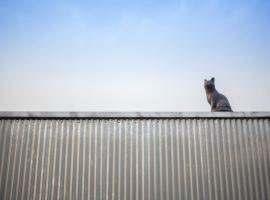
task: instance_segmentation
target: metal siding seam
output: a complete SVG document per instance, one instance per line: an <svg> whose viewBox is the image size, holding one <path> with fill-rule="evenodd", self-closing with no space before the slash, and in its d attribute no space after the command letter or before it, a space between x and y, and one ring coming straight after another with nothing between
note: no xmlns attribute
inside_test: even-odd
<svg viewBox="0 0 270 200"><path fill-rule="evenodd" d="M200 194L200 189L201 191L202 187L199 187L203 184L202 181L201 183L203 174L199 177L198 174L201 169L201 164L200 159L201 151L200 144L201 130L197 127L195 126L199 124L199 123L198 119L191 119L190 124L191 134L190 132L191 144L192 149L191 150L191 154L192 170L191 177L193 180L193 192L194 196L193 197L194 199L198 199ZM200 196L200 198L203 198L203 196Z"/></svg>
<svg viewBox="0 0 270 200"><path fill-rule="evenodd" d="M5 134L5 130L4 130L6 126L6 123L4 123L4 120L0 119L0 125L1 123L0 128L0 153L1 151L0 156L1 156L0 159L1 163L0 164L0 196L1 194L1 184L2 186L1 182L2 180L1 181L2 177L1 175L2 173L2 167L5 154L4 154L6 143L6 135L8 134Z"/></svg>
<svg viewBox="0 0 270 200"><path fill-rule="evenodd" d="M67 192L67 186L68 188L67 181L67 170L68 160L69 144L70 127L70 120L68 120L67 123L66 135L65 150L65 158L64 162L65 160L64 171L63 187L63 199L66 199L67 194L66 190Z"/></svg>
<svg viewBox="0 0 270 200"><path fill-rule="evenodd" d="M64 120L61 124L60 137L60 145L59 149L60 147L59 158L59 162L58 177L57 192L57 196L56 196L57 198L55 199L60 199L60 192L61 184L63 180L61 179L62 165L62 161L63 157L62 159L63 155L62 157L63 146L63 142L64 128L65 122Z"/></svg>
<svg viewBox="0 0 270 200"><path fill-rule="evenodd" d="M270 167L270 130L269 128L270 120L266 120L268 119L264 120L265 129L266 133L267 147L267 152L268 158L267 156L268 163L269 168L268 166L269 169Z"/></svg>
<svg viewBox="0 0 270 200"><path fill-rule="evenodd" d="M257 163L255 159L256 159L254 144L254 133L252 129L252 121L254 120L249 120L248 125L248 126L250 133L251 137L252 135L252 140L250 140L251 151L253 152L251 152L252 158L252 162L253 160L252 164L254 179L256 179L252 182L255 182L255 192L256 198L254 199L259 199L259 195L258 182L258 177L256 171L257 173L256 167L256 163Z"/></svg>
<svg viewBox="0 0 270 200"><path fill-rule="evenodd" d="M238 118L237 123L238 136L239 142L240 156L241 166L242 180L242 184L241 184L243 188L244 198L245 199L247 199L248 198L247 189L246 171L245 165L245 161L243 157L244 156L243 147L243 138L244 140L243 133L242 124L242 120L239 120Z"/></svg>
<svg viewBox="0 0 270 200"><path fill-rule="evenodd" d="M78 126L80 126L76 128L78 128L77 139L78 137L77 142L77 158L76 165L77 163L76 170L76 177L75 192L75 199L78 199L79 191L78 187L79 183L79 172L80 158L79 160L80 156L80 145L81 129L82 122L80 119L79 124Z"/></svg>
<svg viewBox="0 0 270 200"><path fill-rule="evenodd" d="M254 128L255 126L256 141L257 157L258 161L259 173L260 184L261 192L261 199L265 199L265 190L264 185L265 187L264 179L262 163L264 159L263 158L263 150L261 144L262 146L263 141L260 141L260 135L263 133L260 133L259 128L258 119L255 119L254 121L255 125Z"/></svg>
<svg viewBox="0 0 270 200"><path fill-rule="evenodd" d="M67 187L68 197L67 199L74 199L74 192L73 188L74 178L74 156L75 142L76 128L76 124L77 124L76 120L70 120L70 132L69 141L70 139L69 146L69 151L65 152L69 154L68 160L67 177L68 177L66 183L67 183Z"/></svg>
<svg viewBox="0 0 270 200"><path fill-rule="evenodd" d="M215 134L217 151L216 151L217 153L218 167L217 169L219 173L218 172L219 178L219 188L221 200L224 200L224 187L225 189L223 177L224 171L221 162L222 164L223 159L221 151L221 146L223 146L223 142L220 142L220 138L222 138L222 135L220 125L221 120L219 120L215 119Z"/></svg>
<svg viewBox="0 0 270 200"><path fill-rule="evenodd" d="M72 171L73 169L72 189L72 200L77 200L78 198L78 193L77 188L78 180L79 176L77 174L77 170L79 166L79 162L77 162L77 158L78 160L79 161L79 156L77 157L78 150L79 144L78 146L79 140L80 130L79 128L81 123L81 119L77 119L73 122L75 122L74 139L73 154L73 161L72 163L73 167Z"/></svg>
<svg viewBox="0 0 270 200"><path fill-rule="evenodd" d="M162 200L163 198L163 170L162 163L163 165L162 156L162 130L161 132L162 128L162 125L160 119L158 122L159 142L159 158L160 164L159 162L160 172L159 176L160 180L160 196Z"/></svg>
<svg viewBox="0 0 270 200"><path fill-rule="evenodd" d="M190 189L189 191L190 199L196 199L196 187L195 189L196 181L196 174L194 168L195 170L195 158L194 160L195 152L194 148L195 150L194 142L195 140L193 132L194 132L193 127L193 119L188 119L186 125L187 125L188 135L188 156L188 165L189 171L188 169L189 175L189 179L188 177L190 187L188 188Z"/></svg>
<svg viewBox="0 0 270 200"><path fill-rule="evenodd" d="M217 188L218 188L217 184L216 167L215 151L214 148L214 130L213 119L212 119L210 120L209 121L210 125L209 129L210 127L210 142L211 148L212 162L210 166L212 167L212 171L213 173L212 172L214 187L214 199L218 199L218 193ZM211 184L210 187L212 187Z"/></svg>
<svg viewBox="0 0 270 200"><path fill-rule="evenodd" d="M163 120L164 124L164 136L165 142L164 140L165 146L165 186L166 184L165 190L166 188L165 193L166 199L170 199L169 194L169 186L168 177L169 179L168 170L168 143L167 145L168 141L168 120Z"/></svg>
<svg viewBox="0 0 270 200"><path fill-rule="evenodd" d="M236 130L236 123L234 118L232 121L232 136L233 142L234 156L235 154L234 158L235 158L234 160L236 176L236 181L237 189L236 191L238 195L237 199L242 199L242 195L241 186L240 178L239 163L239 159L237 145L237 134L238 134Z"/></svg>
<svg viewBox="0 0 270 200"><path fill-rule="evenodd" d="M40 123L38 133L38 137L37 152L37 156L36 160L38 161L36 161L35 172L34 185L33 192L33 199L36 199L37 182L38 173L39 159L40 149L41 135L41 131L42 123L44 122L40 121Z"/></svg>
<svg viewBox="0 0 270 200"><path fill-rule="evenodd" d="M202 130L204 141L203 139L202 146L202 157L204 165L203 167L204 173L205 174L204 177L205 199L212 199L212 190L210 186L211 179L210 178L210 164L209 157L208 144L209 142L207 128L207 122L204 118L202 121Z"/></svg>
<svg viewBox="0 0 270 200"><path fill-rule="evenodd" d="M10 140L10 149L12 145L12 141L15 140L15 149L14 154L13 161L11 166L12 166L11 178L10 195L10 199L12 199L13 191L13 186L15 175L15 168L16 164L15 163L17 155L18 142L18 138L20 127L21 127L19 123L18 124L16 128L16 130L15 139L13 139L14 135L13 130L14 132L15 126L14 128L15 121L14 123L10 123L11 129L10 135L11 133ZM7 175L9 174L9 167L7 167ZM5 132L8 136L7 128ZM1 172L1 177L0 178L4 177L2 175L4 175ZM3 197L4 196L7 195L4 191ZM2 158L4 161L4 154ZM1 180L1 182L4 182L4 180ZM2 170L4 170L3 168L1 171L2 172ZM1 163L4 164L4 162ZM8 138L7 136L5 137ZM7 177L5 178L8 179ZM14 125L11 125L12 124Z"/></svg>
<svg viewBox="0 0 270 200"><path fill-rule="evenodd" d="M162 199L163 190L162 179L162 163L161 154L162 156L161 149L161 135L160 120L156 120L156 147L155 151L156 155L156 166L157 170L156 171L156 179L158 184L157 185L157 191L156 189L157 197L158 199ZM159 189L158 187L159 185Z"/></svg>
<svg viewBox="0 0 270 200"><path fill-rule="evenodd" d="M123 199L124 177L124 167L125 157L124 134L124 123L126 119L124 120L120 120L118 123L119 126L118 127L119 146L118 157L118 199Z"/></svg>
<svg viewBox="0 0 270 200"><path fill-rule="evenodd" d="M265 135L263 124L263 120L259 120L259 129L261 142L262 154L262 161L263 165L262 170L264 181L264 191L265 199L268 199L270 198L267 198L269 193L269 189L267 188L270 188L269 183L269 175L267 165L267 139Z"/></svg>
<svg viewBox="0 0 270 200"><path fill-rule="evenodd" d="M25 193L25 182L26 176L28 165L28 161L29 145L31 136L31 132L33 132L33 130L31 126L32 126L33 121L31 119L29 122L29 131L27 137L25 149L25 158L23 159L24 161L23 167L23 171L22 176L23 174L22 183L22 190L20 187L21 191L21 197L23 200Z"/></svg>
<svg viewBox="0 0 270 200"><path fill-rule="evenodd" d="M172 182L171 180L172 192L172 199L175 200L175 184L176 186L175 179L175 167L174 158L175 160L174 149L175 129L173 129L173 128L175 124L175 120L170 120L170 127L171 143L171 176Z"/></svg>
<svg viewBox="0 0 270 200"><path fill-rule="evenodd" d="M203 144L205 147L205 144L203 140L204 140L204 131L202 126L203 122L200 118L198 121L198 132L200 136L199 141L199 146L200 156L199 154L201 165L201 183L202 189L201 187L202 192L202 196L199 198L206 199L207 199L206 194L205 184L206 180L207 180L205 176L207 175L206 172L204 165L205 160L204 157L204 153L205 155Z"/></svg>
<svg viewBox="0 0 270 200"><path fill-rule="evenodd" d="M99 164L100 156L100 128L101 120L97 119L99 120L96 120L96 140L95 157L95 172L94 177L95 183L94 181L95 187L95 192L94 194L95 198L93 199L99 199L100 195L100 191L99 189L100 187L99 182L100 168Z"/></svg>
<svg viewBox="0 0 270 200"><path fill-rule="evenodd" d="M178 189L178 198L181 199L182 192L181 181L181 176L180 159L180 152L179 145L180 147L179 136L179 126L180 122L177 118L177 120L175 120L176 131L175 135L176 133L176 152L177 156L176 154L177 159L176 157L177 165L177 174L178 174L177 178L178 182L177 181L178 185L177 183Z"/></svg>
<svg viewBox="0 0 270 200"><path fill-rule="evenodd" d="M228 167L228 183L229 189L228 187L229 194L228 198L231 199L233 199L234 195L234 184L232 180L233 176L232 167L231 148L231 144L230 129L230 120L226 119L224 123L224 129L227 143L226 147L226 151Z"/></svg>
<svg viewBox="0 0 270 200"><path fill-rule="evenodd" d="M190 140L191 152L190 156L191 166L191 174L192 184L193 192L192 190L193 195L193 199L197 199L198 197L199 192L199 188L197 188L198 182L199 181L198 176L198 170L197 153L197 137L198 132L195 127L196 123L197 123L197 119L191 119L190 122L189 127L190 125Z"/></svg>
<svg viewBox="0 0 270 200"><path fill-rule="evenodd" d="M111 124L111 119L108 119L108 120L105 127L104 128L104 138L105 136L104 145L105 149L104 150L104 157L103 155L104 160L104 164L103 181L103 194L104 192L103 199L107 200L109 197L109 191L110 175L110 163L111 155L110 157L111 149L111 129L110 129L112 122Z"/></svg>
<svg viewBox="0 0 270 200"><path fill-rule="evenodd" d="M214 179L214 193L215 199L221 199L220 185L219 174L219 162L218 155L219 153L217 149L217 144L216 144L218 139L217 138L216 122L215 119L212 119L210 123L211 136L212 158L213 175Z"/></svg>
<svg viewBox="0 0 270 200"><path fill-rule="evenodd" d="M229 183L228 176L229 178L228 171L228 160L227 156L226 145L228 141L227 142L227 138L225 138L226 132L227 134L224 120L223 118L220 122L221 129L221 133L222 149L222 153L224 165L224 171L223 175L225 176L225 199L229 199L230 198L229 195L230 194L229 189Z"/></svg>
<svg viewBox="0 0 270 200"><path fill-rule="evenodd" d="M248 131L247 125L248 126L247 120L243 120L243 124L244 142L244 147L246 155L247 166L248 182L248 195L249 199L254 199L253 187L252 184L252 175L251 168L252 162L250 157L251 153L250 150L249 152L250 146L248 145L248 141L250 137L250 133Z"/></svg>
<svg viewBox="0 0 270 200"><path fill-rule="evenodd" d="M142 180L142 186L141 184L142 192L142 198L140 199L144 200L145 189L144 176L145 169L144 162L145 157L144 154L145 153L144 149L144 145L145 131L145 120L142 120L141 123L141 139L142 145L141 143L142 149L141 147L142 151L141 157L142 165L141 169L142 175L141 174L142 178L141 176Z"/></svg>
<svg viewBox="0 0 270 200"><path fill-rule="evenodd" d="M83 123L83 134L82 139L83 137L83 142L82 146L83 144L82 159L82 189L81 191L82 195L82 199L84 200L85 198L84 199L85 195L85 158L86 148L85 150L86 142L86 128L87 120L84 120Z"/></svg>
<svg viewBox="0 0 270 200"><path fill-rule="evenodd" d="M122 174L121 167L121 155L122 151L121 153L122 147L121 149L122 144L121 146L122 140L121 141L122 136L121 127L122 126L121 122L122 121L118 122L118 132L117 132L119 144L118 147L119 147L118 156L118 181L117 179L118 184L117 191L117 195L118 199L121 199L121 172Z"/></svg>
<svg viewBox="0 0 270 200"><path fill-rule="evenodd" d="M167 133L167 148L168 166L168 192L167 190L170 199L173 199L174 194L173 193L173 184L175 183L172 183L173 178L172 177L172 168L173 170L172 162L173 148L172 150L173 145L172 141L173 135L173 130L172 123L173 119L168 119L167 128L168 126Z"/></svg>
<svg viewBox="0 0 270 200"><path fill-rule="evenodd" d="M103 161L102 163L103 159L103 141L104 129L104 125L105 121L101 121L100 134L101 135L100 142L100 184L99 182L100 187L99 189L100 195L100 199L103 199L103 194L102 196L103 190L103 180L102 182L103 176L102 170L103 168Z"/></svg>
<svg viewBox="0 0 270 200"><path fill-rule="evenodd" d="M57 199L58 179L58 177L61 175L59 174L57 169L59 168L60 156L59 158L60 152L60 146L61 128L61 119L57 119L57 124L55 132L54 155L52 166L53 170L51 176L51 181L53 186L51 189L51 193L50 198L53 199Z"/></svg>
<svg viewBox="0 0 270 200"><path fill-rule="evenodd" d="M4 147L6 137L5 131L2 131L5 129L6 125L7 124L3 122L6 120L0 119L0 152L2 152L0 155L1 155L0 160L4 159L2 158L4 154L3 151L4 153L4 148L1 147ZM0 164L0 166L0 173L1 175L1 171L2 169ZM1 177L0 180L1 182ZM2 144L3 142L4 144Z"/></svg>
<svg viewBox="0 0 270 200"><path fill-rule="evenodd" d="M261 120L261 125L260 123L261 129L262 134L263 132L264 138L262 142L264 145L263 151L264 155L264 168L266 175L265 174L266 184L266 199L270 199L270 182L269 184L270 178L269 170L270 166L270 160L268 156L269 156L268 152L270 143L269 142L268 135L269 137L269 130L267 130L267 120Z"/></svg>
<svg viewBox="0 0 270 200"><path fill-rule="evenodd" d="M54 144L52 144L53 148L52 153L53 156L51 158L52 162L51 163L52 170L50 174L50 178L49 180L51 188L50 186L49 189L49 199L53 199L55 186L55 172L56 162L57 148L58 144L57 146L58 136L60 131L59 130L59 120L55 120L55 128L53 132L54 136L54 140L53 138Z"/></svg>
<svg viewBox="0 0 270 200"><path fill-rule="evenodd" d="M109 175L110 167L110 145L111 139L110 141L111 129L111 120L109 123L109 129L107 131L108 136L107 143L107 160L106 164L107 162L106 177L106 200L110 199L109 198L109 179L110 173Z"/></svg>
<svg viewBox="0 0 270 200"><path fill-rule="evenodd" d="M157 176L156 178L157 174L156 159L156 134L157 136L156 132L157 134L156 127L156 120L153 120L153 152L154 156L153 154L154 161L153 159L154 171L154 178L153 176L154 180L154 199L157 199Z"/></svg>
<svg viewBox="0 0 270 200"><path fill-rule="evenodd" d="M8 139L7 134L8 136L7 131L7 127L8 125L6 124L12 124L10 123L12 122L8 123L10 121L8 120L9 121L4 120L0 120L1 121L0 136L1 141L3 141L3 145L1 145L1 161L3 161L5 157L6 149L6 144ZM2 181L3 168L4 162L1 162L0 167L0 193L1 195L2 185L3 179ZM9 139L12 140L12 137Z"/></svg>
<svg viewBox="0 0 270 200"><path fill-rule="evenodd" d="M44 171L45 165L44 167L45 158L46 142L47 142L46 138L47 134L46 132L48 131L48 126L49 120L46 120L45 124L44 135L44 143L42 153L42 157L41 172L40 190L39 195L39 200L41 200L42 196L43 188L43 183Z"/></svg>
<svg viewBox="0 0 270 200"><path fill-rule="evenodd" d="M115 134L116 139L115 137L115 177L114 175L115 179L114 194L115 199L116 199L120 198L118 196L118 186L119 180L118 182L119 176L119 167L118 163L119 151L120 140L119 140L120 138L118 132L118 130L119 120L116 120L115 127L116 125L115 130L116 133Z"/></svg>
<svg viewBox="0 0 270 200"><path fill-rule="evenodd" d="M195 174L195 176L193 175L195 181L194 182L194 199L198 199L201 196L200 193L201 186L200 181L201 176L199 176L200 164L200 160L198 155L200 155L199 142L199 133L197 123L198 125L198 119L194 119L192 120L193 140L193 147L194 145L193 152L193 160L194 158L193 165L193 174Z"/></svg>
<svg viewBox="0 0 270 200"><path fill-rule="evenodd" d="M28 181L27 200L28 199L30 199L31 192L30 192L33 187L32 184L32 176L35 176L35 172L34 174L32 174L33 166L33 159L35 159L36 162L36 159L34 158L33 158L35 154L34 148L36 145L36 139L35 139L38 135L39 132L38 132L40 125L40 124L39 120L35 120L34 123L35 121L35 127L37 128L34 128L33 135L33 140L30 153L31 153L30 164L29 174Z"/></svg>
<svg viewBox="0 0 270 200"><path fill-rule="evenodd" d="M71 170L72 176L70 180L71 180L71 186L70 184L71 189L71 193L70 198L71 196L72 200L76 199L76 177L77 179L76 173L77 167L76 169L77 164L76 159L77 152L78 138L78 127L80 122L78 121L81 119L77 119L73 121L74 127L73 131L72 142L73 146L72 151L71 165Z"/></svg>
<svg viewBox="0 0 270 200"><path fill-rule="evenodd" d="M133 123L132 138L133 146L132 144L133 148L133 161L134 165L133 170L133 175L134 179L132 184L133 186L133 199L136 200L137 198L137 169L136 165L137 167L137 161L136 163L137 157L137 142L136 137L137 139L136 128L136 121L134 120L131 122Z"/></svg>
<svg viewBox="0 0 270 200"><path fill-rule="evenodd" d="M96 184L97 172L96 174L97 168L97 145L98 141L97 136L97 121L93 121L94 123L94 128L95 126L94 133L95 140L94 143L94 176L93 174L94 178L94 186L93 190L94 189L93 191L94 199L96 199L96 192L97 194L96 188Z"/></svg>
<svg viewBox="0 0 270 200"><path fill-rule="evenodd" d="M160 197L159 193L160 191L160 178L159 173L160 175L160 169L159 164L160 166L159 150L160 146L159 141L160 136L159 135L159 125L158 120L155 120L154 127L155 125L154 132L155 137L154 140L154 161L155 159L154 166L154 180L155 186L154 184L155 194L155 199L159 199Z"/></svg>
<svg viewBox="0 0 270 200"><path fill-rule="evenodd" d="M187 181L186 164L185 166L186 160L186 154L185 150L186 152L185 135L185 119L184 119L182 120L181 121L181 131L182 147L183 157L182 162L183 170L184 188L184 192L183 194L184 198L182 199L188 199L187 185Z"/></svg>
<svg viewBox="0 0 270 200"><path fill-rule="evenodd" d="M220 143L218 142L219 140L220 135L219 134L219 124L217 120L215 118L213 121L213 130L214 132L213 137L214 139L213 146L215 157L215 161L216 167L215 165L216 170L216 174L217 182L216 181L217 187L217 198L223 200L223 195L224 193L222 185L223 183L221 173L222 173L220 161L220 154L221 156L220 149Z"/></svg>
<svg viewBox="0 0 270 200"><path fill-rule="evenodd" d="M13 123L10 123L11 128L10 131L11 136L10 136L8 156L8 164L7 168L6 177L8 177L6 181L11 177L11 182L9 186L10 188L10 192L8 197L6 197L7 200L9 196L11 200L12 196L15 192L13 192L13 188L15 176L15 167L17 166L15 163L17 155L18 147L18 139L19 131L21 127L19 121L13 121ZM3 193L5 194L1 195L5 198L6 192ZM8 129L7 131L6 129L6 134L9 134ZM13 160L12 158L12 154L14 154L13 156ZM12 168L11 172L10 169L10 168ZM14 144L15 146L15 150L14 148ZM5 177L4 174L3 177ZM14 188L15 190L17 189L15 188ZM5 189L4 187L3 189ZM2 175L1 176L2 178ZM17 176L16 177L17 179Z"/></svg>
<svg viewBox="0 0 270 200"><path fill-rule="evenodd" d="M259 160L257 160L257 164L259 168L258 171L259 169L259 178L261 193L261 199L265 199L264 186L263 178L261 161L263 160L262 153L260 138L260 134L261 134L258 129L258 121L256 118L254 121L255 127L254 125L255 129L256 141L257 159Z"/></svg>
<svg viewBox="0 0 270 200"><path fill-rule="evenodd" d="M19 186L21 174L21 162L23 154L23 150L24 138L25 140L24 136L26 133L26 138L29 132L29 126L28 124L27 133L24 132L23 136L22 137L20 149L20 154L18 168L19 168L18 171L17 182L16 191L15 195L16 193L15 199L18 199L19 191ZM28 119L26 122L29 123Z"/></svg>
<svg viewBox="0 0 270 200"><path fill-rule="evenodd" d="M95 144L94 149L95 153L94 162L94 175L93 173L94 179L94 199L99 199L99 177L100 171L99 166L100 146L99 148L100 136L100 128L99 126L101 122L98 118L96 121L95 119Z"/></svg>
<svg viewBox="0 0 270 200"><path fill-rule="evenodd" d="M9 137L9 141L10 142L6 141L9 145L6 147L4 148L8 148L8 151L7 156L6 158L4 154L3 160L5 160L7 159L7 166L6 164L5 166L6 162L3 162L3 171L0 178L2 179L1 182L3 185L1 184L3 187L0 188L0 196L2 197L6 197L4 196L8 195L7 198L8 200L9 195L12 195L12 190L8 191L7 188L10 188L13 183L13 179L10 179L10 177L15 177L12 169L10 172L10 168L15 168L15 161L17 154L17 148L18 132L19 122L17 128L15 125L18 123L14 122L12 124L11 120L8 128L5 129L6 135L10 134L10 137L7 136L7 141L8 139ZM15 141L15 147L16 151L13 151L14 147L13 148ZM11 183L8 182L11 181ZM14 139L12 138L15 137ZM16 133L17 131L17 135Z"/></svg>
<svg viewBox="0 0 270 200"><path fill-rule="evenodd" d="M126 200L126 191L127 187L126 189L127 179L127 120L125 120L124 123L124 156L123 154L124 158L124 192L123 190L124 194L123 199Z"/></svg>
<svg viewBox="0 0 270 200"><path fill-rule="evenodd" d="M132 183L133 179L133 167L132 163L134 162L132 162L133 156L133 141L132 139L133 135L132 130L133 132L133 119L130 123L130 199L132 200L133 198L133 187Z"/></svg>
<svg viewBox="0 0 270 200"><path fill-rule="evenodd" d="M138 162L139 156L139 151L138 153L139 147L137 146L139 146L138 142L139 138L138 129L138 122L135 122L136 126L136 127L135 131L136 130L135 134L136 138L135 142L137 143L135 143L136 147L135 149L136 153L136 160L135 164L136 168L136 188L135 186L136 194L136 200L139 200L139 163L138 165L139 160Z"/></svg>
<svg viewBox="0 0 270 200"><path fill-rule="evenodd" d="M150 135L151 131L150 127L151 119L145 119L144 125L143 126L144 132L142 140L143 147L144 149L142 154L144 155L144 161L143 159L144 165L144 199L149 199L149 195L152 196L148 193L151 191L151 185L152 187L151 180L151 167L150 169L151 163L151 151L150 146L151 148Z"/></svg>
<svg viewBox="0 0 270 200"><path fill-rule="evenodd" d="M79 172L80 182L79 189L81 185L81 191L79 191L79 199L85 200L85 175L86 177L85 170L86 165L85 161L86 147L85 149L86 140L85 133L86 129L86 125L87 119L83 119L82 121L81 119L81 128L80 149L80 165Z"/></svg>
<svg viewBox="0 0 270 200"><path fill-rule="evenodd" d="M151 120L148 120L147 123L147 136L148 134L147 141L147 153L148 153L147 157L147 161L148 165L147 164L148 170L147 168L148 174L148 178L147 176L148 180L147 180L148 182L147 186L148 198L150 200L151 198L151 173L150 166L151 168L150 164L151 166L150 153L150 135L151 137L150 130L150 126Z"/></svg>
<svg viewBox="0 0 270 200"><path fill-rule="evenodd" d="M185 120L185 124L187 132L183 134L186 134L187 146L187 151L188 149L187 156L187 162L186 161L185 166L188 168L187 171L188 172L187 181L189 181L189 185L187 194L188 199L194 200L193 195L194 195L193 191L193 187L192 172L192 165L191 150L191 146L190 142L191 138L190 133L190 119L186 119L188 120ZM186 163L187 163L188 163L187 166Z"/></svg>
<svg viewBox="0 0 270 200"><path fill-rule="evenodd" d="M103 127L103 142L102 159L102 190L101 189L102 195L101 193L102 199L106 199L107 193L106 195L107 177L107 159L107 151L108 135L108 131L109 121L107 118L104 122Z"/></svg>
<svg viewBox="0 0 270 200"><path fill-rule="evenodd" d="M235 176L234 171L233 154L233 143L232 136L233 138L232 133L231 120L227 120L226 123L228 139L228 148L229 160L230 168L229 166L230 172L230 181L232 182L230 182L232 193L232 199L234 200L236 199L235 188L236 187L235 184L235 179L234 181Z"/></svg>
<svg viewBox="0 0 270 200"><path fill-rule="evenodd" d="M89 134L88 132L89 138L89 148L88 163L88 199L91 199L91 172L92 156L92 143L93 127L93 120L90 120L89 123Z"/></svg>
<svg viewBox="0 0 270 200"><path fill-rule="evenodd" d="M48 151L47 164L46 177L45 188L45 199L48 199L48 192L49 182L50 166L50 162L51 158L50 160L51 151L52 135L53 123L52 119L50 124L49 139Z"/></svg>
<svg viewBox="0 0 270 200"><path fill-rule="evenodd" d="M145 152L146 150L145 156L146 154L145 161L145 171L146 175L145 180L145 198L147 199L151 199L151 193L150 195L151 189L151 185L152 187L151 180L151 161L150 157L151 155L150 146L151 148L150 139L150 135L151 131L150 127L151 121L152 120L148 119L145 122Z"/></svg>
<svg viewBox="0 0 270 200"><path fill-rule="evenodd" d="M113 153L112 160L113 158L112 166L113 164L112 169L112 194L111 199L115 199L115 151L116 135L116 122L114 119L113 124Z"/></svg>
<svg viewBox="0 0 270 200"><path fill-rule="evenodd" d="M70 120L65 120L65 125L63 131L63 149L62 147L63 163L61 169L61 183L59 189L59 197L62 197L62 199L68 199L68 192L67 190L68 186L67 182L68 183L67 169L69 164L68 163L68 156L70 149L69 151L71 126Z"/></svg>
<svg viewBox="0 0 270 200"><path fill-rule="evenodd" d="M132 151L130 142L131 140L131 120L127 120L127 135L126 133L127 150L126 148L127 156L126 165L127 169L126 174L127 172L126 189L126 198L129 199L131 198L130 191L131 185L130 187L131 180L130 180L132 175L131 172L131 167L133 166L130 166L131 160Z"/></svg>
<svg viewBox="0 0 270 200"><path fill-rule="evenodd" d="M198 170L199 172L198 160L199 162L198 155L198 146L197 142L199 133L198 129L196 129L198 122L198 120L194 120L192 121L193 127L193 131L194 147L195 164L195 170L196 190L195 195L196 193L196 198L194 199L199 199L201 197L200 192L199 179L199 175Z"/></svg>
<svg viewBox="0 0 270 200"><path fill-rule="evenodd" d="M247 191L248 199L255 199L254 187L254 180L252 168L252 150L250 145L250 141L252 138L250 131L248 127L248 119L243 119L242 122L242 130L244 135L243 138L244 151L246 162L247 183Z"/></svg>
<svg viewBox="0 0 270 200"><path fill-rule="evenodd" d="M212 178L211 174L212 170L211 171L210 157L209 159L210 155L210 151L209 148L211 145L211 134L209 139L209 123L206 119L204 122L204 126L206 141L206 157L207 163L206 161L207 165L206 168L207 170L208 184L209 200L210 200L214 199L211 197L213 196L212 191L213 193L212 188L212 181L211 183Z"/></svg>
<svg viewBox="0 0 270 200"><path fill-rule="evenodd" d="M127 146L126 152L127 150L127 156L126 165L127 169L126 174L127 172L126 189L127 190L126 195L125 193L127 199L134 199L133 195L135 195L133 187L137 184L132 183L136 181L136 180L131 177L135 177L136 176L132 173L135 173L135 170L131 169L133 168L132 163L134 163L132 159L136 157L135 156L131 154L135 153L134 149L132 149L136 147L135 146L132 142L134 140L132 139L135 134L133 134L133 120L127 120L127 121L129 125L127 125L127 134L126 138Z"/></svg>
<svg viewBox="0 0 270 200"><path fill-rule="evenodd" d="M80 123L79 130L78 130L80 133L80 137L78 137L78 142L79 160L78 171L78 197L76 198L80 199L80 200L84 198L84 194L83 179L84 174L83 171L83 165L85 164L83 158L84 160L84 131L85 119L80 119Z"/></svg>

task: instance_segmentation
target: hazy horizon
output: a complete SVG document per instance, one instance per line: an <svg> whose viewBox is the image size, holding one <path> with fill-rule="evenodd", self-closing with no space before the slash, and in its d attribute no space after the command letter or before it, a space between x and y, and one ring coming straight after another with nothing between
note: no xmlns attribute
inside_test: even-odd
<svg viewBox="0 0 270 200"><path fill-rule="evenodd" d="M270 2L263 0L240 0L236 1L206 0L202 1L194 0L166 0L130 1L116 0L92 2L86 1L42 1L38 2L30 0L14 1L0 1L0 111L176 111L210 111L210 107L207 102L203 85L204 79L216 78L216 88L228 98L234 111L270 111L270 28L269 24L270 14Z"/></svg>

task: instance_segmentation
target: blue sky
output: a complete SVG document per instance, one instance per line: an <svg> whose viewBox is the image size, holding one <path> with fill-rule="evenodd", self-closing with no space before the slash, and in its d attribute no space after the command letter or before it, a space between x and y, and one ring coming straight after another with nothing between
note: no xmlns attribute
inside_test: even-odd
<svg viewBox="0 0 270 200"><path fill-rule="evenodd" d="M216 88L227 96L235 111L270 111L270 27L269 23L270 15L270 1L262 0L240 0L236 1L228 0L166 0L131 1L117 0L85 1L47 1L23 0L19 1L1 0L0 8L0 110L5 111L210 111L209 106L206 101L203 83L204 78L216 77Z"/></svg>

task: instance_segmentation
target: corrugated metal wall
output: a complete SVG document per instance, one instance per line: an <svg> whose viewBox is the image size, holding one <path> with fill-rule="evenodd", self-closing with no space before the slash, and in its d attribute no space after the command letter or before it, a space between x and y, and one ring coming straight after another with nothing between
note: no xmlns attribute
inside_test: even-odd
<svg viewBox="0 0 270 200"><path fill-rule="evenodd" d="M172 200L176 199L235 200L248 199L270 200L270 119L245 119L72 119L0 119L0 199L126 199L161 199Z"/></svg>

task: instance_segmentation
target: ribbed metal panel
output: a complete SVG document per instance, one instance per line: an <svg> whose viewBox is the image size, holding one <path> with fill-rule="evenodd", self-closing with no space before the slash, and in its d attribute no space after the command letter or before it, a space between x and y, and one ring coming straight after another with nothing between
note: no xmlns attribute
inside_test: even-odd
<svg viewBox="0 0 270 200"><path fill-rule="evenodd" d="M140 200L147 199L174 200L178 199L233 200L249 199L266 200L270 199L270 118L211 119L95 119L0 119L0 199L127 199Z"/></svg>

